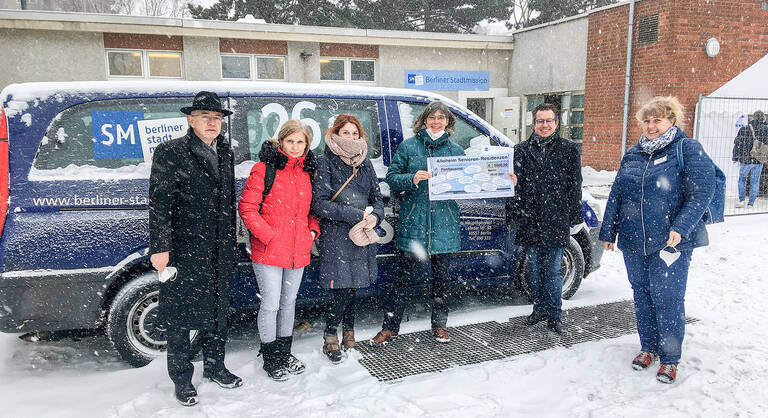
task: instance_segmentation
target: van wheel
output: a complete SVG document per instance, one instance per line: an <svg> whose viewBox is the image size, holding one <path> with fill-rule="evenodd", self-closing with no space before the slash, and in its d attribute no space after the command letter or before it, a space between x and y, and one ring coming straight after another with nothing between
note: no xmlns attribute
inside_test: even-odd
<svg viewBox="0 0 768 418"><path fill-rule="evenodd" d="M135 367L141 367L146 365L166 350L165 326L161 322L159 316L159 283L155 272L146 272L126 284L117 294L111 304L107 322L107 334L112 344L123 360ZM193 350L198 350L195 346L197 332L193 332L189 335L193 343Z"/></svg>
<svg viewBox="0 0 768 418"><path fill-rule="evenodd" d="M585 261L582 249L573 236L569 237L569 245L565 247L562 262L562 274L563 278L562 299L570 299L577 291L583 279L585 268Z"/></svg>
<svg viewBox="0 0 768 418"><path fill-rule="evenodd" d="M583 252L577 241L571 236L568 245L564 249L561 269L563 278L562 299L570 299L577 291L583 278L585 269L585 262ZM524 252L522 250L518 260L518 266L515 275L514 286L532 302L532 297L530 284L530 280L527 274L529 269L527 259Z"/></svg>

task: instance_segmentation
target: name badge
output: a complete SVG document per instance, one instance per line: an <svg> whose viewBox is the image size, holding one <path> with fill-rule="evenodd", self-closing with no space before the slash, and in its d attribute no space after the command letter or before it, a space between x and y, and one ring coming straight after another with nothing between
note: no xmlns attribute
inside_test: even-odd
<svg viewBox="0 0 768 418"><path fill-rule="evenodd" d="M662 157L655 160L654 161L654 165L657 165L663 163L667 161L667 157L666 155Z"/></svg>

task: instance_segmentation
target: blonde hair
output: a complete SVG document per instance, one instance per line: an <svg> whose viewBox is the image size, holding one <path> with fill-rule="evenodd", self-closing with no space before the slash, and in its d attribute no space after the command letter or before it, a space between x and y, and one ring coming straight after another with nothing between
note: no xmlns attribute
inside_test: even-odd
<svg viewBox="0 0 768 418"><path fill-rule="evenodd" d="M269 141L276 147L280 146L286 137L298 131L302 132L305 136L306 142L305 148L303 154L306 155L310 148L313 136L309 127L304 123L299 120L291 119L283 124L279 130L276 138L270 138Z"/></svg>
<svg viewBox="0 0 768 418"><path fill-rule="evenodd" d="M640 108L637 112L635 116L639 123L651 117L662 117L667 119L677 126L681 127L684 122L684 108L676 96L656 96Z"/></svg>

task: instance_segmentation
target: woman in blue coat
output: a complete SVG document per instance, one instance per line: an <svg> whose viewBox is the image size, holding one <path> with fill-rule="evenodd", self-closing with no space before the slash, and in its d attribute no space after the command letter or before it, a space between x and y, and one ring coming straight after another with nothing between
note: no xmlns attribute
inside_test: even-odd
<svg viewBox="0 0 768 418"><path fill-rule="evenodd" d="M688 271L693 249L708 244L707 232L702 218L715 191L715 166L699 142L688 137L677 125L684 119L683 109L676 97L655 97L639 110L636 116L643 130L639 143L630 148L623 157L609 196L600 236L606 250L613 250L618 235L617 246L623 253L629 280L633 290L637 325L642 351L631 361L635 370L646 370L657 358L661 364L656 376L660 382L671 383L675 380L684 335L685 321L684 300ZM677 149L682 149L684 165L678 162Z"/></svg>
<svg viewBox="0 0 768 418"><path fill-rule="evenodd" d="M367 156L368 144L363 127L355 116L347 114L339 114L325 137L325 152L317 161L317 175L313 182L312 210L319 219L322 234L318 239L318 249L320 254L319 277L321 286L331 291L331 302L326 315L323 351L332 363L338 363L343 359L337 333L338 325L342 324L342 345L345 350L355 346L354 328L355 310L355 296L357 289L367 287L375 282L377 277L377 266L376 262L377 246L364 238L362 242L350 238L350 228L365 220L364 228L374 234L372 229L384 219L383 201L374 167Z"/></svg>
<svg viewBox="0 0 768 418"><path fill-rule="evenodd" d="M392 191L400 196L399 219L396 244L399 251L399 274L385 284L383 305L386 312L382 329L371 341L376 345L382 345L398 335L403 313L410 296L410 288L419 271L425 268L432 270L432 297L433 301L431 322L433 334L438 342L446 343L451 340L446 327L448 312L448 287L450 280L448 273L450 254L460 249L460 225L458 204L452 200L430 201L428 194L428 180L431 176L427 169L427 158L464 155L463 149L449 139L454 131L455 117L444 103L436 101L426 106L414 123L413 130L417 135L402 142L397 149L387 172L386 181Z"/></svg>

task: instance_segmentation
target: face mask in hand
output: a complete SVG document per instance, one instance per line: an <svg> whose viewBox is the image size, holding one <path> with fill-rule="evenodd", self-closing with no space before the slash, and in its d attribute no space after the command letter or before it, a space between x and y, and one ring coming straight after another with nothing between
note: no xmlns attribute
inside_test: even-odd
<svg viewBox="0 0 768 418"><path fill-rule="evenodd" d="M663 260L665 264L669 267L680 257L681 253L674 248L675 247L665 246L659 253L659 257ZM674 252L665 251L666 248L671 248Z"/></svg>

